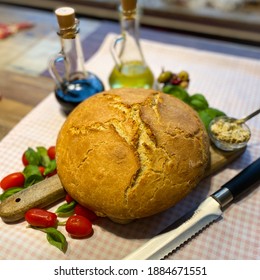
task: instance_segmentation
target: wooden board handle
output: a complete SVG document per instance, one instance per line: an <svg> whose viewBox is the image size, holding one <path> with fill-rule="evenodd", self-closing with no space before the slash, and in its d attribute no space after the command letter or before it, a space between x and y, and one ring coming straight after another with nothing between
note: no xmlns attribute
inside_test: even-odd
<svg viewBox="0 0 260 280"><path fill-rule="evenodd" d="M28 210L35 207L39 208L43 208L50 205L55 202L65 197L65 191L61 184L60 180L57 174L53 176L42 181L19 192L9 197L3 201L0 205L0 217L6 222L15 222L23 219L26 212Z"/></svg>

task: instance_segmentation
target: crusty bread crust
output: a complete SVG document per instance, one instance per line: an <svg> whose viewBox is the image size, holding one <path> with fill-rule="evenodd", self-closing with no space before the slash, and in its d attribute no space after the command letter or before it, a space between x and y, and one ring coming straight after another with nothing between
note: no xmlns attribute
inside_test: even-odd
<svg viewBox="0 0 260 280"><path fill-rule="evenodd" d="M91 209L101 216L107 216L116 221L125 221L149 216L170 208L183 198L196 186L203 176L209 161L209 140L203 125L195 111L179 99L155 90L135 89L113 89L93 96L82 103L70 114L59 132L56 146L57 168L58 174L64 187L69 194L81 204Z"/></svg>

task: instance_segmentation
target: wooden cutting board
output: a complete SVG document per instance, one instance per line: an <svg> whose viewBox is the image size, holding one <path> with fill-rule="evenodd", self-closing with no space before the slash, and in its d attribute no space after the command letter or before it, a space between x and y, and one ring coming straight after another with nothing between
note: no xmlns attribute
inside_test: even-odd
<svg viewBox="0 0 260 280"><path fill-rule="evenodd" d="M241 149L233 152L224 152L212 145L210 147L210 160L209 167L204 177L206 177L213 174L222 169L227 165L239 157L245 152L246 148Z"/></svg>
<svg viewBox="0 0 260 280"><path fill-rule="evenodd" d="M30 209L36 207L44 208L52 205L58 202L65 197L65 191L60 182L58 175L55 175L51 177L15 194L8 198L3 201L0 205L0 216L5 222L9 223L16 222L23 219L25 212ZM211 155L209 167L206 173L205 172L205 177L211 175L225 167L228 164L240 156L245 150L245 148L235 152L223 152L218 149L211 146L210 151L210 155Z"/></svg>

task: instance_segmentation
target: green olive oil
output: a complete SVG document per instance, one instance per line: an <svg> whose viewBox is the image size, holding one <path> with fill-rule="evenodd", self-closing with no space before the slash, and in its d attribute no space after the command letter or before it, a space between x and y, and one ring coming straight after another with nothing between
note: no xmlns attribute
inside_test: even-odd
<svg viewBox="0 0 260 280"><path fill-rule="evenodd" d="M133 88L144 88L148 89L153 87L154 79L154 77L149 67L145 65L144 64L143 62L139 61L131 61L121 65L120 67L116 66L113 69L110 75L109 79L109 83L111 88L120 88L124 87Z"/></svg>

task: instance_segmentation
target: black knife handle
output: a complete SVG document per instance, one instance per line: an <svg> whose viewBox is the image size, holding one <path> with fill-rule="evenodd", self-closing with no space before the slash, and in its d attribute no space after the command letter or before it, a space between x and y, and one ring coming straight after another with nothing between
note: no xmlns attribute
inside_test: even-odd
<svg viewBox="0 0 260 280"><path fill-rule="evenodd" d="M227 188L232 194L233 198L235 198L254 184L259 180L260 180L260 158L259 158L247 167L225 184L221 187L223 188Z"/></svg>

